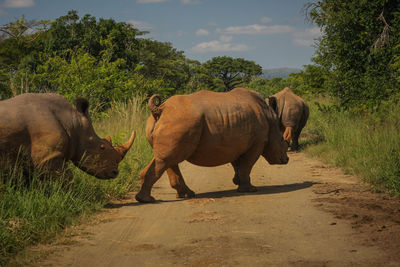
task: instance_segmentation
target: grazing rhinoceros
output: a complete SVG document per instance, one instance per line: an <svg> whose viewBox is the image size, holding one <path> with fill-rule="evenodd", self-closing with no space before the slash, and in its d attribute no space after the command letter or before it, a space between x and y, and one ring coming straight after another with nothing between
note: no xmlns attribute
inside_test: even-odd
<svg viewBox="0 0 400 267"><path fill-rule="evenodd" d="M280 128L285 140L289 142L292 140L291 149L293 150L297 150L299 146L298 141L301 132L307 121L309 114L309 109L307 105L304 100L293 92L290 88L286 87L281 91L275 94L268 99L275 98L276 100L277 106L275 111L278 115L281 124ZM269 101L267 98L267 102Z"/></svg>
<svg viewBox="0 0 400 267"><path fill-rule="evenodd" d="M250 182L250 173L253 166L261 154L271 164L285 164L289 161L286 153L288 146L279 130L279 122L275 113L258 93L242 88L238 88L229 92L221 93L206 91L202 91L188 95L180 95L172 96L162 104L158 95L153 95L148 102L152 114L148 119L146 127L146 136L153 149L154 156L150 163L140 172L141 184L140 192L136 195L136 199L141 202L153 202L154 198L150 195L152 187L166 169L171 185L177 192L177 197L194 197L194 193L185 183L177 164L185 160L200 166L216 166L231 163L235 172L234 183L238 185L238 192L253 192L257 190Z"/></svg>
<svg viewBox="0 0 400 267"><path fill-rule="evenodd" d="M64 172L66 179L72 179L72 172L66 168L65 162L70 160L78 167L84 171L98 178L103 179L115 178L118 174L118 165L132 145L135 137L134 131L128 141L121 146L112 146L110 138L101 139L95 134L88 111L89 104L87 100L82 98L77 99L75 108L64 97L53 93L39 94L28 93L20 95L0 102L0 157L11 162L16 160L19 154L23 153L27 157L28 165L43 168L52 175L58 175Z"/></svg>

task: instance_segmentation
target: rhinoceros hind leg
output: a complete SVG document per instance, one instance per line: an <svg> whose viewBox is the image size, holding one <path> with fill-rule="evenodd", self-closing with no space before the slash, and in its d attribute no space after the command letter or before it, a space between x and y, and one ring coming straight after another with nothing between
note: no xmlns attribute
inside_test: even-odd
<svg viewBox="0 0 400 267"><path fill-rule="evenodd" d="M191 198L195 197L195 194L186 184L181 173L178 165L175 165L167 169L167 171L171 186L173 188L177 191L176 197L179 198Z"/></svg>
<svg viewBox="0 0 400 267"><path fill-rule="evenodd" d="M135 197L135 198L138 202L145 203L151 203L155 202L155 201L154 197L150 196L151 195L146 196L142 194L139 192Z"/></svg>
<svg viewBox="0 0 400 267"><path fill-rule="evenodd" d="M152 187L154 184L161 176L166 169L167 168L165 162L161 160L157 160L153 158L151 162L140 172L141 188L139 192L137 193L135 197L137 201L146 203L153 202L156 200L151 196L151 191Z"/></svg>
<svg viewBox="0 0 400 267"><path fill-rule="evenodd" d="M302 128L298 128L295 132L292 138L291 149L293 151L297 151L299 148L299 144L298 139L299 139Z"/></svg>

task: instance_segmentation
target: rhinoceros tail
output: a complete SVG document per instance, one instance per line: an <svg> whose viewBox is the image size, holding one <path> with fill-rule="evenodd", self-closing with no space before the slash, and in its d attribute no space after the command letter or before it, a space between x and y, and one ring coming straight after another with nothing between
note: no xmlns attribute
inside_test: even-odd
<svg viewBox="0 0 400 267"><path fill-rule="evenodd" d="M161 97L157 94L155 94L151 96L148 102L148 106L152 114L156 121L160 117L161 113L162 110L161 110L160 106L162 102L162 101Z"/></svg>

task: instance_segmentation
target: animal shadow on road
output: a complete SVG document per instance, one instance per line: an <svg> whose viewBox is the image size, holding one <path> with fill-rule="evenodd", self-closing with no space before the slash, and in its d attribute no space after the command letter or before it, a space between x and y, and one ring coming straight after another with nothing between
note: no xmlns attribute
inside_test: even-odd
<svg viewBox="0 0 400 267"><path fill-rule="evenodd" d="M216 198L235 197L239 197L245 195L255 195L274 194L285 193L305 189L319 183L315 182L305 181L306 182L281 185L265 186L257 186L258 192L251 192L247 193L239 192L233 189L232 190L228 190L209 192L202 193L196 194L195 198L199 199L202 198ZM157 200L153 203L147 203L131 202L131 201L119 203L109 203L104 206L104 208L109 209L119 208L125 206L135 206L157 204L161 204L167 202L171 202L184 201L188 199L177 199L175 200Z"/></svg>
<svg viewBox="0 0 400 267"><path fill-rule="evenodd" d="M167 202L173 202L184 201L185 199L181 198L183 199L167 200L158 200L158 198L155 202L151 203L143 203L135 201L134 202L130 201L126 202L125 201L121 203L108 203L103 206L103 208L108 209L113 209L122 207L127 206L133 206L150 205L154 205L161 204Z"/></svg>
<svg viewBox="0 0 400 267"><path fill-rule="evenodd" d="M305 181L306 182L281 185L265 186L257 186L257 192L238 192L235 190L227 190L211 192L208 192L196 194L196 198L213 198L234 197L238 197L244 195L255 195L274 194L285 193L304 189L312 186L319 183L315 182Z"/></svg>

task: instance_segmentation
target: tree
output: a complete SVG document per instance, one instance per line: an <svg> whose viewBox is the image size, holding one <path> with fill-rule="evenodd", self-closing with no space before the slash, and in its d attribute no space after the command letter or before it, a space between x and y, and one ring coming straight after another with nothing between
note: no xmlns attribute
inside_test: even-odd
<svg viewBox="0 0 400 267"><path fill-rule="evenodd" d="M129 71L123 66L127 63L122 58L114 61L110 60L110 51L105 50L100 52L103 58L100 62L93 56L81 49L75 50L65 51L71 55L62 57L57 55L47 58L44 63L37 68L36 72L30 76L37 91L55 91L65 96L70 99L74 99L78 96L88 98L91 103L91 108L102 110L110 105L112 100L124 101L137 94L145 94L154 91L158 88L160 81L145 79L137 70Z"/></svg>
<svg viewBox="0 0 400 267"><path fill-rule="evenodd" d="M209 75L213 80L211 85L214 90L221 91L228 91L240 85L251 81L251 77L257 76L262 74L262 70L261 66L257 64L253 61L249 61L242 58L233 58L225 56L220 57L215 57L208 61L203 64L207 70ZM218 81L221 81L223 86L222 87L218 86Z"/></svg>
<svg viewBox="0 0 400 267"><path fill-rule="evenodd" d="M141 31L124 22L116 22L112 19L102 19L96 20L96 18L88 14L84 15L81 19L78 15L76 11L72 10L66 15L56 19L52 24L48 32L49 35L46 44L46 53L56 53L59 55L63 54L63 51L70 49L83 49L96 58L100 58L100 52L106 49L105 40L111 40L113 44L111 48L112 56L111 60L124 59L126 63L126 67L130 70L134 70L139 61L139 41L137 37L143 35L148 32Z"/></svg>
<svg viewBox="0 0 400 267"><path fill-rule="evenodd" d="M172 44L167 42L162 42L146 39L142 39L140 42L140 49L139 64L143 66L139 72L149 79L160 79L164 80L162 87L166 90L171 92L163 95L168 96L181 90L184 89L189 80L189 62L183 54L183 52L173 48Z"/></svg>
<svg viewBox="0 0 400 267"><path fill-rule="evenodd" d="M2 32L2 38L0 38L0 91L0 97L3 98L9 97L17 94L17 90L14 86L15 74L22 62L25 66L36 65L37 53L34 52L41 48L40 41L50 22L42 20L37 22L36 20L26 21L23 16L20 18L13 22L8 23L0 27L0 32ZM19 83L27 85L29 83L28 79ZM19 78L24 79L24 76Z"/></svg>
<svg viewBox="0 0 400 267"><path fill-rule="evenodd" d="M101 55L102 51L107 50L110 56L109 60L111 62L123 59L125 63L123 67L132 72L136 70L145 77L152 80L164 81L160 85L160 94L167 96L171 95L184 88L188 81L189 77L188 73L189 69L186 59L182 52L174 48L171 43L165 43L137 37L146 34L147 32L136 29L129 24L122 22L118 23L111 19L98 19L88 14L80 18L76 11L71 10L65 15L55 20L49 30L49 38L47 42L47 54L54 53L63 57L71 54L63 51L82 49L98 60L102 60Z"/></svg>
<svg viewBox="0 0 400 267"><path fill-rule="evenodd" d="M393 62L395 51L394 46L400 42L400 2L396 0L363 0L357 1L335 0L322 0L317 2L307 4L305 8L307 16L321 28L323 33L318 45L313 61L322 68L324 73L328 73L325 83L330 93L340 99L342 105L349 106L356 105L375 106L382 100L386 99L392 94L399 90L399 84L395 78L393 69L390 67Z"/></svg>

